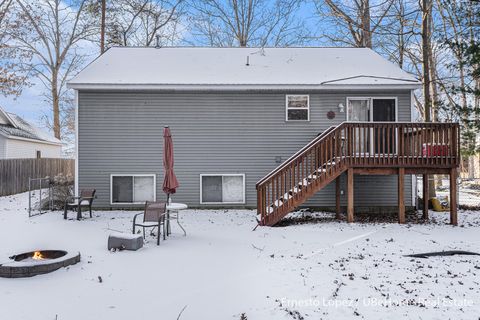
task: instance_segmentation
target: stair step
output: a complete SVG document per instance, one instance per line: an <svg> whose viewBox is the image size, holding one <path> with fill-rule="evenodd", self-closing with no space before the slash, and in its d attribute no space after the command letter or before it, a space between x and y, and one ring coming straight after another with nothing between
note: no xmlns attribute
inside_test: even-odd
<svg viewBox="0 0 480 320"><path fill-rule="evenodd" d="M306 187L328 171L328 166L335 166L335 161L328 161L313 173L309 175L301 181L292 189L291 189L278 199L273 202L267 209L268 214L274 213L276 209L282 206L291 199L305 187Z"/></svg>
<svg viewBox="0 0 480 320"><path fill-rule="evenodd" d="M302 171L309 168L309 154L306 152L323 152L325 146L329 149L332 143L338 144L338 142L332 135L337 128L333 126L322 133L321 136L316 138L286 161L282 166L276 169L266 176L259 182L262 186L263 192L268 191L267 198L270 203L263 202L266 217L261 217L266 224L273 225L285 216L293 208L293 204L298 205L307 199L306 189L314 191L319 189L325 186L327 181L332 181L333 178L339 174L337 167L344 157L331 155L327 159L323 159L323 163L311 172L308 172L298 180L288 187L291 190L286 190L284 194L280 194L277 198L270 202L274 185L268 185L270 179L276 175L286 174L279 169L287 168L290 164L297 167L292 169L297 170L301 165ZM291 173L296 176L299 172L289 169ZM333 141L326 145L325 139L329 139ZM317 146L321 147L314 150L312 148ZM285 182L282 175L282 182L287 183L288 181ZM278 184L278 177L274 182ZM279 188L275 188L277 193ZM311 192L308 192L308 196L310 196Z"/></svg>

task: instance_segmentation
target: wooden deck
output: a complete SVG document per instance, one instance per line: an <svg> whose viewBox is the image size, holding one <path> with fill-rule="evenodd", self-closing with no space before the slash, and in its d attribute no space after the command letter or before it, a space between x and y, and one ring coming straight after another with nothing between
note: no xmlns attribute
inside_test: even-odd
<svg viewBox="0 0 480 320"><path fill-rule="evenodd" d="M452 186L450 191L451 223L457 225L456 198L456 178L459 161L459 126L455 123L410 123L388 122L344 122L338 126L330 128L317 137L257 183L257 209L261 217L260 225L273 225L328 184L336 180L336 202L337 218L340 214L340 195L339 176L347 171L347 222L354 222L354 200L353 183L355 174L370 175L398 175L398 201L399 223L405 223L404 186L404 174L423 174L425 181L429 174L449 174ZM424 199L428 194L428 185L424 184ZM424 210L424 217L428 219L428 210Z"/></svg>

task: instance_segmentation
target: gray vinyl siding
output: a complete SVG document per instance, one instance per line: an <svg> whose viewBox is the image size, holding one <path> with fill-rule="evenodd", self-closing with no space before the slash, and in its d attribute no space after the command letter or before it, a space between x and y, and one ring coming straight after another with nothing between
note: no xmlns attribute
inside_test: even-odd
<svg viewBox="0 0 480 320"><path fill-rule="evenodd" d="M385 96L398 98L398 121L410 121L411 113L410 90L399 91L355 92L299 92L310 95L310 122L285 122L285 96L294 92L185 92L85 91L79 91L78 134L79 188L95 187L98 197L94 204L99 207L110 207L110 174L157 174L157 199L165 199L162 189L163 176L162 157L163 138L161 129L168 124L172 130L175 153L175 169L180 186L173 200L200 208L200 174L214 174L243 173L246 178L246 206L251 207L256 205L255 183L278 165L275 160L278 156L285 160L318 134L330 126L346 121L346 112L339 113L338 103L346 104L346 96ZM397 184L395 176L377 177L355 176L355 204L359 206L397 206ZM305 205L319 207L334 206L334 188L331 184L308 201ZM411 205L411 178L406 176L406 206ZM336 113L335 119L327 120L327 113L330 109ZM342 204L347 199L343 195Z"/></svg>

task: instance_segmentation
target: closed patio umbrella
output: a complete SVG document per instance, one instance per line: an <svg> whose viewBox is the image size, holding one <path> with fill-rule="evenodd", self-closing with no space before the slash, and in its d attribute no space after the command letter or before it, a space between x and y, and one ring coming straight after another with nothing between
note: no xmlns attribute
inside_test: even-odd
<svg viewBox="0 0 480 320"><path fill-rule="evenodd" d="M163 155L164 175L163 190L167 195L167 203L170 199L170 194L176 193L176 188L180 187L173 169L174 164L173 145L171 134L169 127L166 125L163 131L164 143Z"/></svg>

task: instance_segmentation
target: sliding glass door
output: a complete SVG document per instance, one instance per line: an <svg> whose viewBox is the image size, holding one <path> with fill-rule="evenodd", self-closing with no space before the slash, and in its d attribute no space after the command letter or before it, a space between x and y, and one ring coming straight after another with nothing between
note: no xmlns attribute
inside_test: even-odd
<svg viewBox="0 0 480 320"><path fill-rule="evenodd" d="M360 122L371 122L371 117L370 111L371 109L371 98L349 98L347 106L347 121ZM366 154L370 153L371 148L370 143L371 135L368 130L364 130L363 128L355 128L353 133L354 147L354 152L357 154Z"/></svg>
<svg viewBox="0 0 480 320"><path fill-rule="evenodd" d="M374 145L374 152L377 154L396 154L396 142L397 136L395 128L382 127L374 129L374 134L373 138L375 142ZM373 110L372 111L372 118L373 122L396 122L396 99L388 98L373 98L372 101Z"/></svg>
<svg viewBox="0 0 480 320"><path fill-rule="evenodd" d="M397 107L396 98L372 97L356 97L354 98L347 98L347 121L356 122L396 122ZM365 130L361 128L355 129L354 135L355 153L362 154L396 153L396 130L379 127L371 130Z"/></svg>

